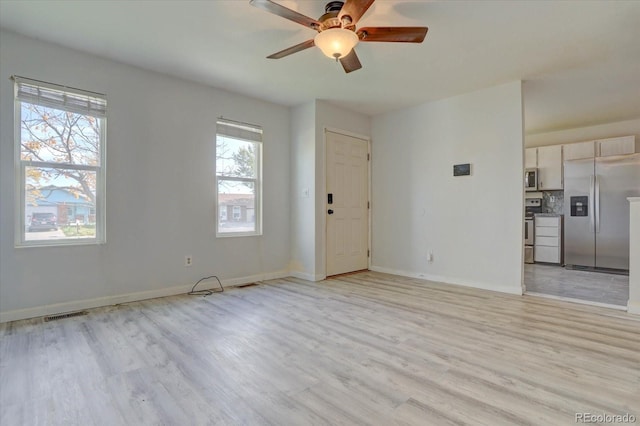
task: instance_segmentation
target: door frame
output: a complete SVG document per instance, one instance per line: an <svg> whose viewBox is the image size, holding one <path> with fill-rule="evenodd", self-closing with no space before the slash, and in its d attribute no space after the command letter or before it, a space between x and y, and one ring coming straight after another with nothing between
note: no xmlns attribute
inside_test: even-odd
<svg viewBox="0 0 640 426"><path fill-rule="evenodd" d="M367 167L368 202L370 203L367 214L368 221L367 234L367 249L369 254L367 258L367 268L371 269L372 249L372 216L373 204L371 201L372 197L371 148L371 137L360 134L331 127L323 127L322 150L322 164L323 162L321 181L321 192L322 202L319 203L322 207L321 233L322 239L321 250L322 260L321 264L323 268L322 275L324 280L327 276L327 215L326 213L328 208L327 195L327 132L335 133L363 140L367 143L367 152L368 156Z"/></svg>

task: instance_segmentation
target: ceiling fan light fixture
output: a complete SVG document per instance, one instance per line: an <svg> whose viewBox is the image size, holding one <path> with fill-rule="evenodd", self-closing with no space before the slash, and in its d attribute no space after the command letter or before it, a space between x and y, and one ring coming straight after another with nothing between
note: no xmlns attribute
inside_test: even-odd
<svg viewBox="0 0 640 426"><path fill-rule="evenodd" d="M330 28L319 33L315 36L314 41L315 45L320 48L327 57L338 60L348 55L357 44L359 39L358 35L353 31L342 28Z"/></svg>

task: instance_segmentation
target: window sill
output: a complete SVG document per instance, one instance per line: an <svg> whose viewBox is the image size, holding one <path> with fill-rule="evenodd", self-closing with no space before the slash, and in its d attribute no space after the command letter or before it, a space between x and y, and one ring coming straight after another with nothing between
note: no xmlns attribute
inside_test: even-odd
<svg viewBox="0 0 640 426"><path fill-rule="evenodd" d="M52 247L71 247L78 246L103 245L107 243L104 240L100 241L93 239L76 239L76 240L61 242L63 241L34 241L14 243L14 247L18 249L26 248L45 247L49 248Z"/></svg>
<svg viewBox="0 0 640 426"><path fill-rule="evenodd" d="M236 232L232 233L216 233L216 238L222 238L241 237L251 237L262 236L262 232L255 232L247 233Z"/></svg>

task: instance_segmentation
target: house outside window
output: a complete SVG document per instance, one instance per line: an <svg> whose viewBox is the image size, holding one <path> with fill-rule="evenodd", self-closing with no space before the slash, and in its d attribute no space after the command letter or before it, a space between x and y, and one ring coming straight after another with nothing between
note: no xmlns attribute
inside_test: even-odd
<svg viewBox="0 0 640 426"><path fill-rule="evenodd" d="M217 124L216 147L216 184L217 212L216 235L220 237L261 235L262 178L261 174L262 152L262 129L256 126L223 119L218 119Z"/></svg>
<svg viewBox="0 0 640 426"><path fill-rule="evenodd" d="M241 206L235 205L233 207L233 217L234 221L239 221L241 218L241 213L242 209Z"/></svg>
<svg viewBox="0 0 640 426"><path fill-rule="evenodd" d="M105 241L104 222L104 183L105 179L104 158L106 135L106 99L105 95L15 76L15 92L16 141L18 193L16 198L19 202L16 218L16 245L20 246L101 243Z"/></svg>

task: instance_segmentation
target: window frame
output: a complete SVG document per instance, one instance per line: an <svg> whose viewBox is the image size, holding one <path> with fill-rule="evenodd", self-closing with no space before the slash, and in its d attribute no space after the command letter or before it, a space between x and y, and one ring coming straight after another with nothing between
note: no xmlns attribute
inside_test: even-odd
<svg viewBox="0 0 640 426"><path fill-rule="evenodd" d="M217 121L216 138L214 148L215 159L214 160L214 166L215 186L214 190L215 202L215 232L216 238L250 237L263 235L262 218L262 205L263 199L262 188L263 184L262 169L263 153L262 128L256 125L220 118ZM254 200L255 230L248 232L220 232L221 214L219 193L219 186L222 181L241 183L253 183L254 187ZM254 178L227 176L218 175L217 167L218 139L219 136L223 136L248 143L254 144L256 159L256 169ZM220 133L220 125L237 126L240 128L249 128L261 135L260 140L253 140ZM227 221L230 220L227 213ZM231 216L233 219L233 212Z"/></svg>
<svg viewBox="0 0 640 426"><path fill-rule="evenodd" d="M15 179L15 230L14 246L18 248L33 247L50 247L92 245L106 244L106 130L107 124L106 107L107 95L17 76L12 76L14 83L14 117ZM31 167L65 170L82 170L95 173L96 177L95 211L96 224L95 237L83 238L71 238L31 240L26 240L26 170ZM40 106L92 117L99 121L99 165L61 163L55 162L22 159L22 107L23 103ZM18 98L18 84L30 85L62 92L90 99L99 99L104 102L104 113L94 115L87 111L83 111L45 101L40 102Z"/></svg>

